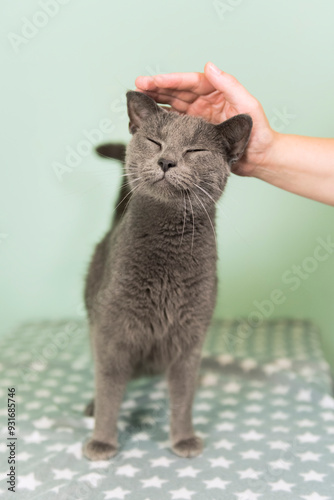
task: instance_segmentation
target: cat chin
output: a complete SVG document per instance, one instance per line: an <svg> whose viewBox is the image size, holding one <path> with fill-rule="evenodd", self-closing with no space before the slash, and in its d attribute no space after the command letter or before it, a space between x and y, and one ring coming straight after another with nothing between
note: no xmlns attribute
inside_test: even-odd
<svg viewBox="0 0 334 500"><path fill-rule="evenodd" d="M172 182L165 177L160 179L155 180L150 184L146 187L146 191L153 197L162 201L167 201L174 200L182 197L182 192L180 191L180 187L177 186Z"/></svg>

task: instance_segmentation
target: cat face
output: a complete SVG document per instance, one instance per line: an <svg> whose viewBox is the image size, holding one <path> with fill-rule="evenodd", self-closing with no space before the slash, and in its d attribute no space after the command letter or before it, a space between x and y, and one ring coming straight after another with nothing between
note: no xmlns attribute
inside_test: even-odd
<svg viewBox="0 0 334 500"><path fill-rule="evenodd" d="M210 124L200 118L168 111L158 106L153 99L142 93L131 91L127 93L128 112L130 121L129 128L133 136L127 149L126 160L126 167L129 183L132 189L165 202L173 201L184 198L185 194L189 197L198 198L205 204L213 203L218 200L225 186L230 170L230 166L242 156L248 142L252 126L252 119L247 115L238 115L218 125Z"/></svg>

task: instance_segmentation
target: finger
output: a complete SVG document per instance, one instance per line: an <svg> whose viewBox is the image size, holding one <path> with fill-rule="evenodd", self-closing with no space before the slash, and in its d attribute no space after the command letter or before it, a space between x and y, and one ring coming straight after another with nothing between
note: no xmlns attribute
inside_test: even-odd
<svg viewBox="0 0 334 500"><path fill-rule="evenodd" d="M165 89L159 89L155 91L148 90L144 91L146 94L151 96L153 95L158 98L166 99L170 99L171 100L176 99L184 102L190 104L194 102L198 97L199 96L194 93L189 91L184 91Z"/></svg>
<svg viewBox="0 0 334 500"><path fill-rule="evenodd" d="M204 72L206 77L215 88L223 93L226 100L240 112L244 112L253 106L257 101L240 83L234 76L224 72L218 68L213 63L209 62L205 66Z"/></svg>
<svg viewBox="0 0 334 500"><path fill-rule="evenodd" d="M137 87L143 90L151 90L156 91L160 89L168 89L192 91L198 95L205 95L216 89L212 85L202 73L170 73L166 74L151 76L141 76L136 79L135 83Z"/></svg>
<svg viewBox="0 0 334 500"><path fill-rule="evenodd" d="M179 112L184 113L188 110L189 104L189 103L167 94L162 94L158 92L149 91L145 91L145 93L154 99L157 103L164 104L169 104L175 110Z"/></svg>

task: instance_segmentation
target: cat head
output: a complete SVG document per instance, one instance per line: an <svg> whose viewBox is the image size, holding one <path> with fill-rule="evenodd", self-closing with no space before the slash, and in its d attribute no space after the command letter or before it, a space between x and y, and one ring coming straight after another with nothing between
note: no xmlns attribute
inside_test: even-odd
<svg viewBox="0 0 334 500"><path fill-rule="evenodd" d="M231 166L240 159L246 148L252 128L252 120L248 115L242 114L233 117L217 125L209 123L198 117L183 115L162 108L150 97L140 92L128 91L127 99L130 132L133 136L128 146L126 156L126 170L131 188L138 192L166 202L184 198L185 194L196 201L196 197L206 204L216 202L222 193L227 181Z"/></svg>

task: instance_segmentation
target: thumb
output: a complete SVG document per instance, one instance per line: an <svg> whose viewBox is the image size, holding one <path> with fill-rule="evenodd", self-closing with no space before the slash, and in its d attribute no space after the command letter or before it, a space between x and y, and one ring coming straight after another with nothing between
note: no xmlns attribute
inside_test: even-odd
<svg viewBox="0 0 334 500"><path fill-rule="evenodd" d="M211 62L208 62L205 66L204 73L209 82L218 90L223 93L225 98L231 105L235 107L238 112L245 112L254 105L257 101L240 83L235 77L222 71Z"/></svg>

